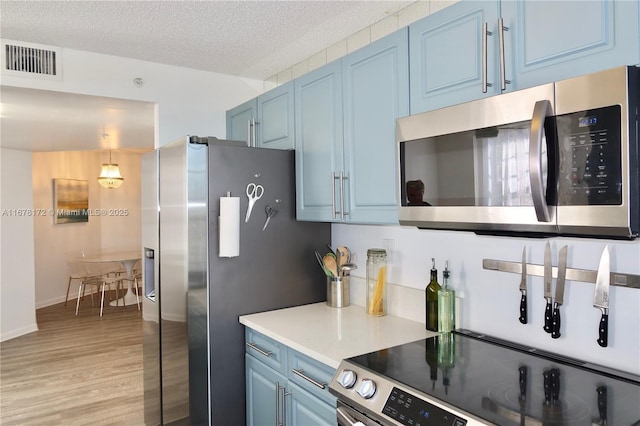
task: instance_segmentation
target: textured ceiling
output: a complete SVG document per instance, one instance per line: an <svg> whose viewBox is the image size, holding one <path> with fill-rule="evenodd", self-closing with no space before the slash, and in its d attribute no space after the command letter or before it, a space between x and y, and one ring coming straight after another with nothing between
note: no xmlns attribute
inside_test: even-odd
<svg viewBox="0 0 640 426"><path fill-rule="evenodd" d="M2 38L70 48L259 79L264 80L331 45L405 7L412 2L402 1L12 1L2 0L0 21Z"/></svg>
<svg viewBox="0 0 640 426"><path fill-rule="evenodd" d="M408 1L107 1L18 1L0 0L0 36L7 39L106 54L196 69L264 80L413 3ZM2 136L0 143L2 147L30 151L94 149L104 149L105 145L132 148L153 147L153 104L105 98L1 86ZM96 129L101 128L105 116L117 116L114 127L104 131L109 138L96 137Z"/></svg>

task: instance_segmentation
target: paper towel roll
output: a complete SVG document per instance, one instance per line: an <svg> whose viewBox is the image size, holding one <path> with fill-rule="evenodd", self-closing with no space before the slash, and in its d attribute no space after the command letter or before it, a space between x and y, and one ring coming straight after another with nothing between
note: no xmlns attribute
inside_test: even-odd
<svg viewBox="0 0 640 426"><path fill-rule="evenodd" d="M219 235L219 257L235 257L239 256L239 241L240 219L240 201L239 197L228 197L220 197Z"/></svg>

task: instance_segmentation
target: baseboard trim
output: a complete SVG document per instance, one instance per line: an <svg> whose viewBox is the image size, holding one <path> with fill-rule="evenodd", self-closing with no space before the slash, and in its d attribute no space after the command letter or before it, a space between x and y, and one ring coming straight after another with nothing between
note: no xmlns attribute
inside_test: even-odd
<svg viewBox="0 0 640 426"><path fill-rule="evenodd" d="M2 342L28 334L39 330L37 324L36 323L14 330L7 332L2 333L0 337L0 342Z"/></svg>

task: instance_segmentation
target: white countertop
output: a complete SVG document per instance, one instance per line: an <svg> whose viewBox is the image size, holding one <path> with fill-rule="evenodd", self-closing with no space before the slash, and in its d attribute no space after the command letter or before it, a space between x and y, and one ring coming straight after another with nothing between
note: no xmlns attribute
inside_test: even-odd
<svg viewBox="0 0 640 426"><path fill-rule="evenodd" d="M438 334L427 330L424 324L390 315L375 317L367 315L363 307L354 305L344 308L331 308L324 302L242 316L238 317L241 324L280 342L333 368L337 368L342 359L351 357L429 337Z"/></svg>

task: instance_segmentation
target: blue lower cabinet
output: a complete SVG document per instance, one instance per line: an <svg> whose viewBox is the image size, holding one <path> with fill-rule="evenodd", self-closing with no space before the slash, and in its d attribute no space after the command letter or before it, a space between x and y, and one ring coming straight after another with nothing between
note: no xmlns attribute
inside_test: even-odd
<svg viewBox="0 0 640 426"><path fill-rule="evenodd" d="M248 354L245 354L246 383L246 415L247 425L262 426L271 426L275 424L279 424L278 418L282 416L282 405L279 401L280 394L276 398L276 393L282 394L282 390L276 388L284 387L287 381L286 377L282 375L270 367Z"/></svg>
<svg viewBox="0 0 640 426"><path fill-rule="evenodd" d="M335 370L253 330L247 329L246 336L245 370L246 382L246 422L248 426L269 426L273 425L290 426L308 426L337 425L336 408L336 398L329 393L328 386Z"/></svg>
<svg viewBox="0 0 640 426"><path fill-rule="evenodd" d="M337 424L336 411L336 404L330 405L321 401L292 382L288 384L287 391L291 393L287 398L291 399L286 401L287 411L286 425L305 426L334 426Z"/></svg>

